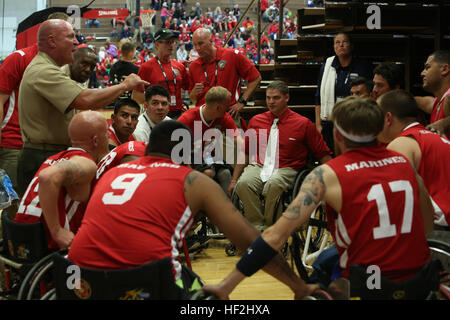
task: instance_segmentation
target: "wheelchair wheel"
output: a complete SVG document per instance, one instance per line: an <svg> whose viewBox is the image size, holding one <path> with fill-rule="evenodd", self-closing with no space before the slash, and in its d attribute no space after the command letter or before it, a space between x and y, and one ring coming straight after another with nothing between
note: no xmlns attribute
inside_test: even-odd
<svg viewBox="0 0 450 320"><path fill-rule="evenodd" d="M301 258L301 254L303 247L302 242L299 236L299 232L293 232L291 235L291 241L288 248L289 248L292 264L295 265L295 266L300 277L306 282L309 280L309 276L304 266Z"/></svg>
<svg viewBox="0 0 450 320"><path fill-rule="evenodd" d="M27 274L24 279L20 287L17 300L31 300L35 298L39 299L43 295L45 294L43 286L47 286L50 281L49 276L50 278L53 265L52 258L56 253L51 253L43 258L34 265ZM41 292L38 296L36 289L39 284Z"/></svg>
<svg viewBox="0 0 450 320"><path fill-rule="evenodd" d="M450 245L447 243L443 242L439 240L432 239L428 239L427 241L429 246L431 255L431 259L438 260L441 262L443 268L446 272L450 272Z"/></svg>
<svg viewBox="0 0 450 320"><path fill-rule="evenodd" d="M302 243L302 249L306 243L308 230L311 226L311 237L309 247L309 251L313 252L318 251L323 237L327 229L326 214L323 206L321 203L313 213L307 224L302 227L298 233L299 236Z"/></svg>
<svg viewBox="0 0 450 320"><path fill-rule="evenodd" d="M309 247L311 251L317 251L320 245L323 236L327 227L326 221L326 217L324 208L321 204L312 215L310 219L306 225L305 224L299 233L300 239L304 246L306 242L308 227L312 226L311 238ZM291 203L299 193L302 184L305 179L312 170L310 169L305 169L298 173L293 186L291 197Z"/></svg>
<svg viewBox="0 0 450 320"><path fill-rule="evenodd" d="M293 190L292 188L291 203L295 198L299 192L302 184L307 175L313 170L307 169L305 169L298 174L294 183Z"/></svg>

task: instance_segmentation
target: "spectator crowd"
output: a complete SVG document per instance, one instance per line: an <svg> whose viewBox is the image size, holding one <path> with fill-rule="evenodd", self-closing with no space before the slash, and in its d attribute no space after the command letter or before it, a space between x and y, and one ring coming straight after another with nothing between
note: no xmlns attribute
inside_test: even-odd
<svg viewBox="0 0 450 320"><path fill-rule="evenodd" d="M179 35L175 51L175 58L187 67L198 55L193 48L192 37L196 29L205 28L211 32L214 45L220 47L232 48L238 51L256 64L258 63L257 48L257 36L256 23L251 17L247 16L233 35L229 37L230 33L236 25L242 14L239 4L235 4L232 8L202 8L199 1L188 10L188 4L184 1L161 2L157 0L153 0L150 4L149 10L154 12L151 26L143 27L141 17L132 12L128 18L111 19L112 31L109 38L97 51L98 56L97 77L92 79L89 87L103 87L114 82L109 75L112 67L120 58L122 45L126 42L134 42L136 49L134 64L138 67L155 56L154 41L154 33L160 28L165 28L174 31ZM268 24L267 32L262 32L261 37L260 64L274 64L274 49L271 42L279 37L279 0L261 0L262 20ZM296 38L296 19L289 8L284 8L284 19L283 38L292 39ZM76 30L76 37L81 46L86 46L87 40L91 40L82 35L80 30ZM99 27L98 20L90 19L85 22L88 27ZM160 16L160 20L156 23L156 16ZM142 6L141 11L145 10Z"/></svg>

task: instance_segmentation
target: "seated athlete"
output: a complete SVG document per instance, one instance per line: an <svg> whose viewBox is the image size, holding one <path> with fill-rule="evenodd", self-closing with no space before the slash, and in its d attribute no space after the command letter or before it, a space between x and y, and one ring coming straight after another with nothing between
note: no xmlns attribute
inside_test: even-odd
<svg viewBox="0 0 450 320"><path fill-rule="evenodd" d="M450 202L449 198L450 192L450 169L449 165L450 153L450 141L426 129L423 125L418 122L418 116L419 108L414 97L405 91L401 90L395 90L382 95L377 101L385 115L384 127L378 138L382 142L389 143L387 148L398 152L404 155L417 171L422 178L425 186L430 195L432 203L435 209L435 224L448 227L450 224Z"/></svg>
<svg viewBox="0 0 450 320"><path fill-rule="evenodd" d="M39 221L43 222L47 235L49 249L54 250L70 246L74 235L81 224L85 206L83 202L87 202L91 189L91 182L95 177L97 167L96 163L100 160L101 156L108 152L108 126L105 118L101 113L94 111L85 111L75 115L69 125L68 131L72 143L72 147L48 158L41 166L24 193L16 216L14 221L21 223L34 223Z"/></svg>
<svg viewBox="0 0 450 320"><path fill-rule="evenodd" d="M367 266L375 265L380 268L381 276L396 282L413 278L429 263L430 257L426 236L433 228L433 209L427 192L411 165L405 157L378 144L376 137L383 128L383 113L373 100L354 97L348 97L334 105L332 119L334 123L334 139L339 156L316 168L308 175L302 185L299 193L277 222L266 230L251 246L237 264L236 268L217 286L205 286L205 290L212 292L222 298L227 298L229 294L246 276L250 276L272 259L287 241L292 232L308 221L312 212L323 200L326 204L327 221L336 243L340 258L339 262L344 277L348 277L350 266L356 264ZM429 292L425 287L418 286L425 298Z"/></svg>
<svg viewBox="0 0 450 320"><path fill-rule="evenodd" d="M231 171L224 161L222 143L227 137L227 130L233 132L232 137L234 144L239 137L239 132L233 119L227 111L230 105L231 99L231 94L225 87L217 86L209 89L205 96L205 104L201 106L189 109L180 116L177 120L188 126L190 130L194 133L194 152L200 153L199 159L199 163L194 163L193 168L199 171L207 174L214 179L221 185L224 192L228 191L229 186L231 179ZM211 154L211 151L221 152L221 154ZM214 150L207 151L214 146ZM206 141L205 137L211 135ZM215 134L213 130L218 130ZM220 137L217 136L220 131Z"/></svg>
<svg viewBox="0 0 450 320"><path fill-rule="evenodd" d="M273 81L267 86L266 99L268 111L254 116L250 121L245 136L250 137L250 133L254 133L258 151L253 154L250 139L246 140L247 164L237 164L234 169L233 176L229 188L229 193L231 197L233 188L242 202L246 218L259 229L263 230L273 224L276 204L280 196L292 186L300 169L304 168L307 162L308 153L312 153L322 164L331 159L330 152L322 136L310 120L290 110L288 104L290 96L287 84L282 81ZM261 195L265 198L264 207L261 201ZM271 139L273 133L275 138Z"/></svg>
<svg viewBox="0 0 450 320"><path fill-rule="evenodd" d="M119 145L129 141L134 141L135 139L133 134L135 130L138 123L138 119L140 112L140 107L138 103L130 98L126 98L124 99L118 99L115 104L114 112L111 116L111 124L109 127L110 136L109 141L110 147L111 149Z"/></svg>
<svg viewBox="0 0 450 320"><path fill-rule="evenodd" d="M242 216L234 207L217 184L205 175L186 166L175 163L171 158L172 150L180 143L186 142L188 150L192 141L172 141L173 131L184 130L190 135L188 128L180 122L169 120L160 123L153 128L145 157L120 165L109 170L99 181L90 199L81 227L70 248L68 258L79 266L95 269L121 269L134 267L167 257L171 260L173 273L175 281L182 277L182 267L178 259L179 255L178 249L197 215L201 212L205 212L209 219L222 230L227 237L239 248L246 249L257 236L259 232L246 222ZM265 270L290 287L298 298L307 294L315 287L307 285L289 268L281 253Z"/></svg>
<svg viewBox="0 0 450 320"><path fill-rule="evenodd" d="M97 166L98 167L95 179L97 182L103 174L110 169L120 164L136 160L140 157L145 155L146 143L141 141L129 141L118 146L112 150L102 158L99 162Z"/></svg>
<svg viewBox="0 0 450 320"><path fill-rule="evenodd" d="M450 116L450 50L437 50L430 55L425 62L423 71L421 73L423 80L423 89L433 95L432 97L415 97L416 100L420 109L422 109L425 113L430 114L430 126L433 128L438 129L450 139L450 132L444 130L444 124Z"/></svg>

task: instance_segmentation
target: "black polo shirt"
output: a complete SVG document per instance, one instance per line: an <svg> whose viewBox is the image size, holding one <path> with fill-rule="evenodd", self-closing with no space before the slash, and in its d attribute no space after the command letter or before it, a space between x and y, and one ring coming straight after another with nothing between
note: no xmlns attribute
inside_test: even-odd
<svg viewBox="0 0 450 320"><path fill-rule="evenodd" d="M350 95L351 83L353 80L359 77L364 77L370 80L373 76L372 73L373 69L372 64L368 61L364 59L352 58L350 65L346 67L342 67L337 56L334 56L334 61L333 59L332 65L336 70L335 95L335 102L339 96L339 98L343 98ZM317 90L315 95L316 101L316 105L320 105L320 92L322 79L324 71L325 64L324 62L320 70L318 81L318 85Z"/></svg>

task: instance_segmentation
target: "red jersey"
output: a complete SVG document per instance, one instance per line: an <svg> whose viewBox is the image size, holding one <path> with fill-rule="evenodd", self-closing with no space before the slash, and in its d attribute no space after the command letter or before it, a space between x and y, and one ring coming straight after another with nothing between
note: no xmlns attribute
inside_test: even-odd
<svg viewBox="0 0 450 320"><path fill-rule="evenodd" d="M23 144L18 115L18 92L24 71L33 58L38 54L38 47L36 43L35 45L16 51L7 57L3 62L0 68L0 91L9 95L9 98L6 102L3 108L3 118L1 124L1 140L0 147L3 147L17 149L21 149Z"/></svg>
<svg viewBox="0 0 450 320"><path fill-rule="evenodd" d="M327 155L330 155L330 151L323 139L322 135L318 132L314 124L308 119L287 108L278 118L279 120L277 124L279 132L279 146L277 152L279 164L278 168L290 167L297 171L304 167L306 163L308 152L312 152L317 159L320 159ZM252 160L253 156L257 157L256 162L264 166L265 155L271 127L275 117L270 111L266 112L255 116L250 120L246 134L246 152ZM258 149L255 155L251 155L251 141L249 142L250 132L255 132L257 136L255 140Z"/></svg>
<svg viewBox="0 0 450 320"><path fill-rule="evenodd" d="M98 167L95 180L98 181L103 174L110 169L120 164L122 159L126 156L131 155L141 157L145 155L146 147L146 143L141 141L131 141L120 145L115 148L100 160L97 166Z"/></svg>
<svg viewBox="0 0 450 320"><path fill-rule="evenodd" d="M193 215L185 199L184 182L187 174L194 170L173 163L170 159L150 156L146 156L135 161L122 164L106 172L97 185L88 204L83 222L78 233L74 239L69 252L69 259L80 266L96 269L121 269L134 267L167 257L171 259L175 280L179 279L181 274L181 265L178 259L179 254L178 250L182 245L182 241L193 223Z"/></svg>
<svg viewBox="0 0 450 320"><path fill-rule="evenodd" d="M231 116L226 112L223 118L213 120L209 125L204 119L201 110L205 106L198 107L192 108L183 113L177 120L187 125L193 134L195 135L195 123L198 123L197 127L201 129L201 137L203 137L204 132L209 129L217 129L225 135L227 129L237 130L237 126ZM202 125L200 126L198 124Z"/></svg>
<svg viewBox="0 0 450 320"><path fill-rule="evenodd" d="M164 63L155 57L144 63L139 69L138 74L143 80L148 81L152 85L158 84L164 86L169 92L171 98L169 99L170 107L170 111L182 110L183 106L181 93L181 89L188 90L189 88L189 78L188 73L185 67L182 63L170 58L170 62Z"/></svg>
<svg viewBox="0 0 450 320"><path fill-rule="evenodd" d="M241 79L246 80L251 82L260 76L259 72L250 60L239 52L239 50L226 48L217 47L216 58L205 64L201 57L191 62L189 68L190 78L189 90L193 89L195 83L204 83L204 91L197 97L196 106L200 106L205 104L205 96L207 91L212 87L217 86L221 86L229 90L231 94L231 106L239 99L241 92Z"/></svg>
<svg viewBox="0 0 450 320"><path fill-rule="evenodd" d="M402 281L412 277L430 260L430 254L424 230L424 226L420 207L419 188L414 171L404 156L380 146L375 146L364 148L355 148L325 163L336 173L342 190L342 207L340 213L336 212L328 204L326 209L329 228L334 237L340 258L340 265L343 270L343 276L347 278L350 265L359 264L367 266L376 264L380 269L383 276L394 281Z"/></svg>
<svg viewBox="0 0 450 320"><path fill-rule="evenodd" d="M421 161L417 171L424 181L425 186L429 193L436 211L435 222L438 221L442 225L450 225L450 202L448 198L450 194L450 168L448 167L450 156L450 141L435 134L428 130L421 124L415 122L406 127L399 135L413 138L418 143L421 150Z"/></svg>
<svg viewBox="0 0 450 320"><path fill-rule="evenodd" d="M444 118L445 117L444 114L443 105L444 107L445 98L450 94L450 90L449 88L445 94L444 94L440 100L437 99L439 98L435 98L431 115L430 119L430 123L433 123Z"/></svg>
<svg viewBox="0 0 450 320"><path fill-rule="evenodd" d="M206 122L201 111L204 106L203 106L190 109L183 113L177 120L187 125L191 131L193 135L195 145L194 152L198 152L198 148L202 147L202 150L205 151L205 146L211 143L216 136L212 131L210 136L204 135L208 129L216 129L220 131L223 136L228 134L231 139L239 135L239 132L235 123L231 116L226 112L224 116L220 119L216 119L209 123ZM219 141L219 147L223 140L221 138ZM228 129L233 131L232 133L225 131ZM201 144L197 142L197 141L201 141Z"/></svg>
<svg viewBox="0 0 450 320"><path fill-rule="evenodd" d="M66 161L76 156L86 157L94 162L93 158L85 151L79 148L68 148L68 149L50 157L43 163L30 183L23 196L14 221L20 223L35 223L41 221L44 225L47 235L48 249L59 249L58 245L54 242L46 225L40 205L38 192L39 188L39 181L38 177L40 172L46 168L62 161ZM66 189L63 187L58 196L58 206L60 223L62 227L75 233L76 233L81 223L86 205L77 201L72 200L67 193Z"/></svg>
<svg viewBox="0 0 450 320"><path fill-rule="evenodd" d="M131 141L135 141L134 135L132 134L128 137L128 141L124 142L119 141L119 139L116 134L114 129L111 124L108 129L108 131L110 135L109 139L113 140L115 142L116 146L118 146L124 143Z"/></svg>

